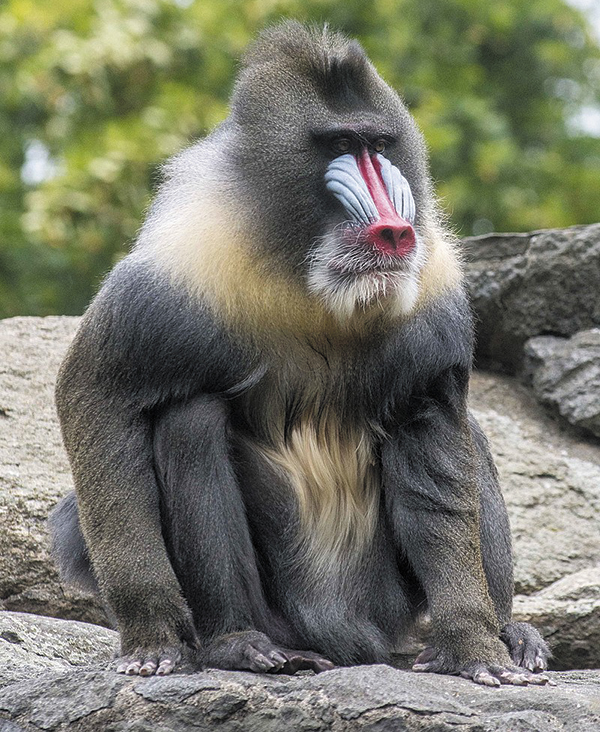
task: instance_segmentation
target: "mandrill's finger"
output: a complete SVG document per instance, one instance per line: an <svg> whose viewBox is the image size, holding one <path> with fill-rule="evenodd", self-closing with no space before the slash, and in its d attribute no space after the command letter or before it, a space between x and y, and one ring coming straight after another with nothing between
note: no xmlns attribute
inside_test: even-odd
<svg viewBox="0 0 600 732"><path fill-rule="evenodd" d="M287 661L287 659L281 652L277 651L273 651L269 656L276 666L278 670L279 669L284 666Z"/></svg>
<svg viewBox="0 0 600 732"><path fill-rule="evenodd" d="M327 659L309 651L294 651L286 649L284 652L286 656L287 660L286 664L282 667L281 672L294 675L298 670L311 670L316 673L334 669L335 665Z"/></svg>
<svg viewBox="0 0 600 732"><path fill-rule="evenodd" d="M528 681L528 678L526 674L517 672L518 673L506 670L499 673L500 682L503 684L518 685L527 685Z"/></svg>
<svg viewBox="0 0 600 732"><path fill-rule="evenodd" d="M261 653L257 652L252 656L251 665L251 669L256 671L267 672L272 670L275 668L276 664L271 660Z"/></svg>
<svg viewBox="0 0 600 732"><path fill-rule="evenodd" d="M140 676L149 676L154 675L157 669L158 663L156 657L151 659L146 659L139 671Z"/></svg>
<svg viewBox="0 0 600 732"><path fill-rule="evenodd" d="M125 675L139 675L142 665L141 661L132 661L127 667L125 671Z"/></svg>
<svg viewBox="0 0 600 732"><path fill-rule="evenodd" d="M533 668L529 670L538 671L543 671L547 669L548 665L547 660L542 654L538 653L535 657L533 664Z"/></svg>
<svg viewBox="0 0 600 732"><path fill-rule="evenodd" d="M312 659L310 668L316 673L321 673L325 671L332 670L335 668L335 664L327 659L323 658Z"/></svg>
<svg viewBox="0 0 600 732"><path fill-rule="evenodd" d="M441 673L443 669L443 662L439 659L435 659L427 663L416 663L412 666L412 670L417 672Z"/></svg>
<svg viewBox="0 0 600 732"><path fill-rule="evenodd" d="M527 679L528 684L537 685L543 685L556 686L556 683L547 676L543 674L530 674Z"/></svg>
<svg viewBox="0 0 600 732"><path fill-rule="evenodd" d="M175 667L175 661L170 658L165 658L161 660L161 661L156 671L156 676L161 676L171 674Z"/></svg>
<svg viewBox="0 0 600 732"><path fill-rule="evenodd" d="M461 676L472 679L475 683L491 687L499 687L502 682L486 669L484 668L476 671L472 674L461 672Z"/></svg>

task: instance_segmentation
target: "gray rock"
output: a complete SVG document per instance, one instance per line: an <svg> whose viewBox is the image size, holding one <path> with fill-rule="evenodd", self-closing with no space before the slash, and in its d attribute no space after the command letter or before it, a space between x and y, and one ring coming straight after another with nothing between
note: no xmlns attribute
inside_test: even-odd
<svg viewBox="0 0 600 732"><path fill-rule="evenodd" d="M50 672L61 672L93 663L107 663L114 655L118 647L118 634L114 631L95 625L80 622L61 620L26 613L4 612L0 611L0 687L19 680L32 679Z"/></svg>
<svg viewBox="0 0 600 732"><path fill-rule="evenodd" d="M55 730L129 732L183 732L194 730L229 732L334 731L394 732L398 730L431 731L497 732L569 730L573 732L591 732L600 726L600 671L551 673L558 686L485 688L459 678L414 673L380 665L336 669L317 676L307 673L289 677L212 670L145 679L119 676L102 664L94 651L88 655L88 665L79 665L85 658L85 645L97 630L100 646L111 640L111 631L91 626L82 634L81 624L44 618L44 635L40 635L39 617L18 615L13 629L32 650L26 678L16 670L20 657L10 658L17 646L11 642L1 661L16 674L12 680L7 672L4 687L0 689L0 730ZM61 669L46 665L58 644L68 644L72 638L75 656L64 660ZM11 628L13 613L0 613L5 631ZM35 667L35 653L40 653L40 668Z"/></svg>
<svg viewBox="0 0 600 732"><path fill-rule="evenodd" d="M13 318L0 321L0 351L3 355L0 370L0 608L25 611L96 622L106 622L104 614L96 600L73 588L61 587L57 574L49 557L46 521L49 511L60 497L71 489L72 481L67 459L62 444L54 407L53 390L58 367L77 326L78 318L51 317L47 318Z"/></svg>
<svg viewBox="0 0 600 732"><path fill-rule="evenodd" d="M0 720L0 732L24 732L22 727L15 724L7 720Z"/></svg>
<svg viewBox="0 0 600 732"><path fill-rule="evenodd" d="M45 730L52 730L65 725L68 729L73 722L87 718L94 712L110 708L114 701L117 692L127 681L115 673L94 670L62 673L50 672L41 677L9 685L0 691L0 710L7 712L10 719L19 717L19 723L26 723Z"/></svg>
<svg viewBox="0 0 600 732"><path fill-rule="evenodd" d="M575 572L600 564L600 448L563 431L545 412L525 387L511 377L478 372L472 377L470 399L472 408L488 437L499 473L512 527L515 561L516 592L524 594L532 594ZM594 665L600 667L600 645L594 651Z"/></svg>
<svg viewBox="0 0 600 732"><path fill-rule="evenodd" d="M527 339L540 335L573 336L576 332L600 325L600 224L558 230L549 230L520 234L492 234L465 239L463 243L466 254L466 270L469 288L477 318L479 363L500 365L512 371L518 370L522 361L522 348Z"/></svg>
<svg viewBox="0 0 600 732"><path fill-rule="evenodd" d="M524 350L525 355L524 370L527 378L540 402L546 405L574 426L587 430L600 438L600 329L596 328L580 332L568 339L546 336L541 336L527 340Z"/></svg>

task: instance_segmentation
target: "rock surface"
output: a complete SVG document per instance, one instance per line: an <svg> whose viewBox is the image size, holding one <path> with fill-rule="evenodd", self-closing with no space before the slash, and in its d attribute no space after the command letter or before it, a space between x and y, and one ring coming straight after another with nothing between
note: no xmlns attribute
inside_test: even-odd
<svg viewBox="0 0 600 732"><path fill-rule="evenodd" d="M574 426L587 430L600 438L600 327L580 332L568 339L549 336L541 336L527 340L524 350L525 356L524 369L526 377L539 401L549 407Z"/></svg>
<svg viewBox="0 0 600 732"><path fill-rule="evenodd" d="M0 368L0 608L25 611L94 622L105 622L104 613L96 602L75 589L61 587L48 552L46 521L50 508L73 486L67 459L63 448L54 407L53 391L57 370L80 319L73 317L49 317L45 318L13 318L0 321L0 352L2 356Z"/></svg>
<svg viewBox="0 0 600 732"><path fill-rule="evenodd" d="M514 544L516 592L524 594L531 594L574 572L600 565L600 448L562 431L559 425L549 418L527 389L511 377L479 372L472 377L470 397L471 407L488 437L499 473L510 518ZM596 665L600 667L600 651L596 651Z"/></svg>
<svg viewBox="0 0 600 732"><path fill-rule="evenodd" d="M514 548L516 597L514 607L514 619L531 623L541 631L553 650L552 669L600 668L600 448L561 431L557 423L549 419L526 388L510 377L478 372L472 378L470 399L472 408L488 437L499 473L511 522Z"/></svg>
<svg viewBox="0 0 600 732"><path fill-rule="evenodd" d="M107 669L103 658L112 641L117 642L114 632L78 623L0 612L0 731L5 732L43 730L134 732L185 732L189 730L219 730L223 732L317 732L328 730L335 732L459 731L470 732L551 732L555 730L590 732L600 727L600 671L552 673L557 686L485 688L459 678L413 673L382 665L335 669L317 676L307 674L289 677L212 670L147 679L123 677ZM90 651L90 643L98 633L98 650ZM62 658L58 667L53 658L57 652Z"/></svg>
<svg viewBox="0 0 600 732"><path fill-rule="evenodd" d="M0 371L0 608L105 623L104 615L95 600L75 590L61 587L48 554L45 521L50 508L73 486L53 407L52 391L57 368L75 330L78 318L17 318L0 321L0 345L3 355ZM501 477L514 535L517 592L529 596L576 572L594 569L600 562L600 448L562 432L520 383L508 377L479 373L472 378L471 405L489 437ZM551 597L534 595L535 605L526 605L523 617L536 612L555 649L557 668L568 668L574 662L568 626L560 618L565 606ZM590 604L599 583L581 589L578 622L590 624L589 638L597 638L598 613ZM600 643L595 642L588 653L580 653L578 667L600 667ZM517 616L521 619L521 605L517 603Z"/></svg>
<svg viewBox="0 0 600 732"><path fill-rule="evenodd" d="M500 366L514 372L521 367L523 345L529 338L540 335L571 336L579 331L600 326L600 224L557 230L548 230L519 234L492 234L465 239L466 269L469 288L478 321L478 357L481 364Z"/></svg>
<svg viewBox="0 0 600 732"><path fill-rule="evenodd" d="M70 671L77 667L86 667L92 664L107 667L118 647L118 635L115 631L99 626L86 623L56 619L32 614L0 611L0 687L23 680L33 679L54 672Z"/></svg>

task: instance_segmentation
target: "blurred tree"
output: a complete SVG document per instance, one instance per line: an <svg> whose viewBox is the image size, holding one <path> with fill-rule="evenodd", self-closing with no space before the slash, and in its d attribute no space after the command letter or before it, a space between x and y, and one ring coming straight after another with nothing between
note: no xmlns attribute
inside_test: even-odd
<svg viewBox="0 0 600 732"><path fill-rule="evenodd" d="M433 175L455 226L461 235L496 230L520 230L594 222L600 218L600 140L576 128L583 109L600 104L600 50L580 13L561 0L382 0L148 0L73 0L46 4L35 0L0 0L0 315L80 313L105 274L134 237L156 182L160 161L224 119L237 61L245 46L261 27L284 16L327 23L359 38L385 79L403 94L424 131L431 150Z"/></svg>

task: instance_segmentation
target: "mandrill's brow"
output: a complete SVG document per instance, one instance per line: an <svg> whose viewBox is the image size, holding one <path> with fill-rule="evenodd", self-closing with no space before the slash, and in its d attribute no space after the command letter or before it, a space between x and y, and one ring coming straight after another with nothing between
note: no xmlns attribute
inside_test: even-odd
<svg viewBox="0 0 600 732"><path fill-rule="evenodd" d="M393 133L379 125L349 125L338 125L312 129L311 134L316 143L327 145L340 138L347 138L359 144L373 145L377 140L384 140L389 146L398 140Z"/></svg>

